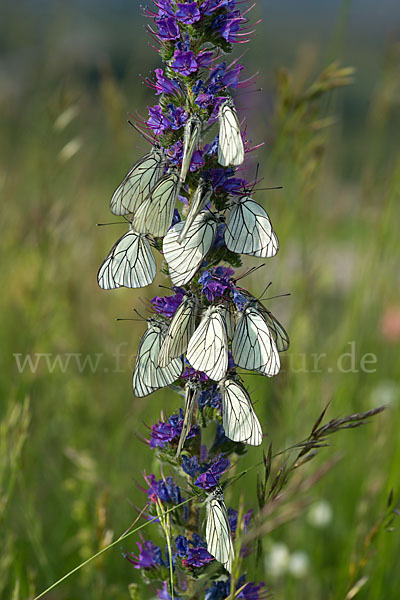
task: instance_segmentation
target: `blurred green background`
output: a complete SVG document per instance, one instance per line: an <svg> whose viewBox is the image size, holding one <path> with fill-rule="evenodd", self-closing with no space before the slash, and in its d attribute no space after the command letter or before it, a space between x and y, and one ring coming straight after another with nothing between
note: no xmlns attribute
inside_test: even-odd
<svg viewBox="0 0 400 600"><path fill-rule="evenodd" d="M146 290L104 292L97 288L96 271L120 231L118 226L96 228L96 223L110 220L108 199L133 162L147 151L147 146L126 123L127 111L144 113L153 100L142 80L160 63L145 34L139 3L123 0L23 1L4 3L0 28L1 51L0 70L1 309L0 326L2 345L0 428L0 598L29 599L126 530L145 500L136 485L143 470L158 472L151 453L136 437L164 411L171 413L179 406L179 398L167 389L143 399L134 399L131 390L132 360L144 328L140 322L117 323L115 317L130 317L132 309L160 292L158 284L169 285L162 275ZM331 401L328 418L387 404L388 409L365 428L339 434L303 472L309 475L338 453L342 459L308 493L309 504L300 517L272 530L265 540L265 562L257 568L249 564L249 576L266 580L278 599L399 599L399 533L378 528L391 487L400 495L400 364L399 235L400 149L400 6L396 1L263 1L253 10L254 19L263 18L244 58L249 75L258 70L261 93L239 95L238 102L247 112L248 133L255 143L266 141L250 168L259 160L265 185L284 185L283 191L257 193L257 199L267 207L280 240L280 253L262 270L244 282L255 295L272 279L271 295L291 292L291 296L272 300L268 305L285 325L293 342L280 375L272 380L246 378L259 417L276 452L306 437L323 408ZM121 556L121 550L135 550L135 536L76 574L50 594L48 598L128 599L128 584L139 581L139 573ZM246 505L255 507L255 470L246 480ZM318 77L333 61L355 69L352 82L334 67ZM250 449L243 462L249 465L261 460L261 449ZM228 503L237 508L239 490L232 487ZM315 368L313 354L326 354ZM22 364L28 354L37 365Z"/></svg>

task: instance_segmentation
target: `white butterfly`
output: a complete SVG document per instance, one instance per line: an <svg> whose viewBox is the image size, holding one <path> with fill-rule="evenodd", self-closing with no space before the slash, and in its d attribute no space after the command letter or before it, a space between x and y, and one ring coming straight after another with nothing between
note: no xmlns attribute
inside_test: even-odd
<svg viewBox="0 0 400 600"><path fill-rule="evenodd" d="M190 228L199 212L204 208L209 201L210 201L213 189L211 183L204 180L205 179L201 179L196 190L184 225L181 231L178 240L181 244L187 233L189 228Z"/></svg>
<svg viewBox="0 0 400 600"><path fill-rule="evenodd" d="M228 572L231 572L234 555L232 536L223 492L219 485L208 495L206 502L207 510L206 533L207 550L218 561L222 563Z"/></svg>
<svg viewBox="0 0 400 600"><path fill-rule="evenodd" d="M159 353L159 365L162 367L166 366L172 359L181 356L187 349L189 341L195 330L195 326L199 303L198 298L189 292L187 292L172 319Z"/></svg>
<svg viewBox="0 0 400 600"><path fill-rule="evenodd" d="M136 162L113 194L110 205L110 211L116 215L124 215L134 213L137 208L144 200L163 174L166 162L165 156L160 147L154 146L149 153Z"/></svg>
<svg viewBox="0 0 400 600"><path fill-rule="evenodd" d="M156 237L163 237L167 232L171 224L172 220L179 187L179 177L176 171L174 170L160 179L152 189L147 197L139 207L134 215L133 224L135 230L142 233L150 233Z"/></svg>
<svg viewBox="0 0 400 600"><path fill-rule="evenodd" d="M280 361L277 347L273 336L264 317L256 306L257 300L251 300L245 306L238 319L235 329L232 341L232 356L235 363L242 368L250 370L255 370L270 377L278 373L280 368Z"/></svg>
<svg viewBox="0 0 400 600"><path fill-rule="evenodd" d="M252 405L251 400L246 390L240 382L232 378L228 377L219 382L219 388L222 398L222 410L223 426L226 436L233 441L246 443L250 445L259 446L262 442L262 430L258 419Z"/></svg>
<svg viewBox="0 0 400 600"><path fill-rule="evenodd" d="M278 251L279 246L277 237L273 229L267 213L262 207L248 196L243 197L235 200L232 205L230 211L226 224L225 237L225 242L228 249L239 254L246 254L263 258L271 257L275 255Z"/></svg>
<svg viewBox="0 0 400 600"><path fill-rule="evenodd" d="M184 184L193 154L198 144L201 133L201 120L197 115L192 115L187 121L185 125L183 143L183 155L180 176L180 182Z"/></svg>
<svg viewBox="0 0 400 600"><path fill-rule="evenodd" d="M185 407L183 424L181 433L176 453L176 458L178 458L181 452L188 434L190 430L192 421L193 412L201 390L201 386L198 381L192 380L194 381L188 381L185 386Z"/></svg>
<svg viewBox="0 0 400 600"><path fill-rule="evenodd" d="M186 237L182 243L179 243L178 239L185 224L184 221L176 224L169 230L163 241L163 253L168 265L170 277L173 283L178 286L185 285L193 278L211 247L216 235L218 222L214 215L209 212L201 212L194 220L193 224L189 228Z"/></svg>
<svg viewBox="0 0 400 600"><path fill-rule="evenodd" d="M243 163L244 159L244 147L240 129L240 125L234 104L231 98L228 98L221 106L219 110L219 130L218 161L221 166L237 166Z"/></svg>
<svg viewBox="0 0 400 600"><path fill-rule="evenodd" d="M140 342L133 375L133 386L134 394L138 397L142 397L147 395L158 389L171 384L180 377L183 369L183 363L181 358L174 359L165 367L158 366L158 357L161 346L166 334L167 328L165 324L154 319L148 319L148 328Z"/></svg>
<svg viewBox="0 0 400 600"><path fill-rule="evenodd" d="M210 306L205 312L199 325L190 340L187 352L187 360L194 369L206 373L209 378L218 381L222 379L226 373L228 365L228 343L226 322L225 315L225 308L221 305L217 306Z"/></svg>
<svg viewBox="0 0 400 600"><path fill-rule="evenodd" d="M106 289L114 289L120 287L137 288L146 286L152 283L156 274L156 263L147 236L135 232L131 229L115 243L99 270L98 275L98 283L101 288Z"/></svg>

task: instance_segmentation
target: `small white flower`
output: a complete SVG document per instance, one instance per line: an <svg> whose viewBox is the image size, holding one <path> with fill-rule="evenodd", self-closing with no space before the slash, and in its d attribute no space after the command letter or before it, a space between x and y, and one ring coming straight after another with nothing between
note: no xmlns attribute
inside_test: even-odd
<svg viewBox="0 0 400 600"><path fill-rule="evenodd" d="M329 502L325 500L321 500L312 504L308 512L307 519L310 525L318 528L322 528L327 526L331 522L333 514L331 506Z"/></svg>
<svg viewBox="0 0 400 600"><path fill-rule="evenodd" d="M295 551L290 557L288 569L292 576L299 579L304 577L307 573L309 569L309 558L306 552L302 551Z"/></svg>
<svg viewBox="0 0 400 600"><path fill-rule="evenodd" d="M279 577L287 571L289 565L290 555L289 551L287 547L284 543L279 542L274 544L273 544L270 550L266 556L265 563L266 569L270 576L275 577Z"/></svg>

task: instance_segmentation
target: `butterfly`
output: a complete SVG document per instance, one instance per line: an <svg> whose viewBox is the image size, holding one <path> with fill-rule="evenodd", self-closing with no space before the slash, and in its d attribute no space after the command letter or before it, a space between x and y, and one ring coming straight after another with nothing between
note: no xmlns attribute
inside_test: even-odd
<svg viewBox="0 0 400 600"><path fill-rule="evenodd" d="M192 225L189 228L186 237L181 244L178 239L185 224L184 221L175 224L168 232L163 241L163 253L168 265L170 277L174 285L180 286L188 283L197 272L214 241L216 235L218 222L217 218L211 212L201 212L194 220Z"/></svg>
<svg viewBox="0 0 400 600"><path fill-rule="evenodd" d="M221 487L217 486L208 496L206 502L207 511L206 530L207 551L218 561L222 563L228 572L231 572L234 558L234 553L232 536L227 511L224 499L224 495Z"/></svg>
<svg viewBox="0 0 400 600"><path fill-rule="evenodd" d="M158 360L159 366L164 367L174 358L181 356L187 349L189 341L195 330L196 319L198 310L199 302L196 296L189 292L187 292L177 309L170 323L168 330L161 347Z"/></svg>
<svg viewBox="0 0 400 600"><path fill-rule="evenodd" d="M226 222L225 237L225 242L228 249L239 254L246 254L263 258L271 257L275 255L278 251L279 246L277 237L273 229L268 215L264 209L249 196L245 196L238 199L234 200L230 209L229 217Z"/></svg>
<svg viewBox="0 0 400 600"><path fill-rule="evenodd" d="M141 233L150 233L155 237L163 237L167 232L171 224L179 187L179 176L175 170L171 170L168 174L161 178L155 186L151 190L147 197L139 207L136 212L133 219L133 226L135 230Z"/></svg>
<svg viewBox="0 0 400 600"><path fill-rule="evenodd" d="M116 215L124 215L133 213L148 195L151 190L162 176L165 168L166 158L159 145L155 145L149 153L136 162L113 194L110 205L110 211Z"/></svg>
<svg viewBox="0 0 400 600"><path fill-rule="evenodd" d="M250 370L255 370L270 377L278 373L280 368L280 361L277 346L274 337L263 314L257 307L257 300L254 299L247 302L239 316L235 329L232 341L232 356L235 363L242 368Z"/></svg>
<svg viewBox="0 0 400 600"><path fill-rule="evenodd" d="M219 389L222 399L222 410L223 426L226 437L233 441L246 443L250 445L257 446L262 443L262 430L258 419L253 408L250 398L245 388L239 381L232 377L227 377L219 382Z"/></svg>
<svg viewBox="0 0 400 600"><path fill-rule="evenodd" d="M180 437L176 453L176 458L178 458L181 452L188 434L190 430L194 408L200 394L201 388L199 381L193 380L187 382L185 386L185 405L184 418Z"/></svg>
<svg viewBox="0 0 400 600"><path fill-rule="evenodd" d="M186 178L187 172L189 169L191 160L194 152L198 144L201 133L201 119L195 115L191 115L185 124L183 142L183 155L180 176L180 182L184 183Z"/></svg>
<svg viewBox="0 0 400 600"><path fill-rule="evenodd" d="M213 189L211 183L204 180L205 179L201 179L196 189L190 209L187 216L185 223L181 231L178 240L181 244L193 222L198 214L207 204L210 201Z"/></svg>
<svg viewBox="0 0 400 600"><path fill-rule="evenodd" d="M156 263L147 236L135 232L131 229L116 242L98 271L98 283L100 287L107 290L122 287L135 288L144 287L152 283L156 274Z"/></svg>
<svg viewBox="0 0 400 600"><path fill-rule="evenodd" d="M225 309L223 305L217 306L210 306L204 314L199 325L190 340L187 352L187 360L194 369L206 373L209 378L218 381L222 379L225 375L228 367L228 340L225 313Z"/></svg>
<svg viewBox="0 0 400 600"><path fill-rule="evenodd" d="M218 156L218 163L223 166L238 166L244 162L244 146L241 134L239 121L234 104L230 97L220 106L219 113L219 133Z"/></svg>
<svg viewBox="0 0 400 600"><path fill-rule="evenodd" d="M135 396L142 397L147 395L158 389L171 384L180 377L183 370L183 362L181 358L176 358L163 368L158 365L158 357L161 346L166 334L167 328L166 324L151 317L147 322L148 328L141 340L139 346L133 376L133 389Z"/></svg>

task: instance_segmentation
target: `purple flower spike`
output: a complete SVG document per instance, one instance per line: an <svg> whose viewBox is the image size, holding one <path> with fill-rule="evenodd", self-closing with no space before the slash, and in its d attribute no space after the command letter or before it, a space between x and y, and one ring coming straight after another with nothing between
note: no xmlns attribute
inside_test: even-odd
<svg viewBox="0 0 400 600"><path fill-rule="evenodd" d="M197 71L198 69L198 65L194 57L194 53L191 51L187 51L175 50L174 55L174 59L170 67L176 72L183 76L188 76Z"/></svg>
<svg viewBox="0 0 400 600"><path fill-rule="evenodd" d="M206 471L199 476L195 482L195 485L205 490L211 489L215 487L218 483L221 476L229 467L230 463L229 459L223 457L218 460Z"/></svg>
<svg viewBox="0 0 400 600"><path fill-rule="evenodd" d="M177 5L178 9L175 14L176 19L181 22L187 25L190 25L200 20L201 16L198 6L197 2L193 2L191 3L178 3Z"/></svg>

